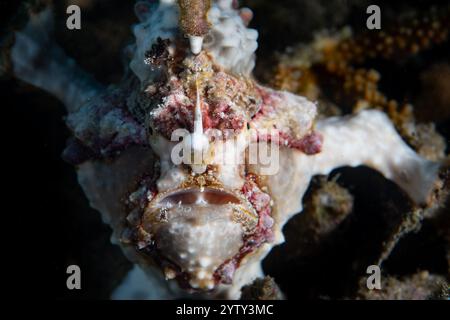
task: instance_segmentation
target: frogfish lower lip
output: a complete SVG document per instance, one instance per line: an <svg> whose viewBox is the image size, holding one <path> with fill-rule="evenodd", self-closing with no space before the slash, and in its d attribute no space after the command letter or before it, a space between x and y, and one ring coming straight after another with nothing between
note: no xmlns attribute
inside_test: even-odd
<svg viewBox="0 0 450 320"><path fill-rule="evenodd" d="M186 205L199 204L199 205L203 204L222 205L230 203L238 203L242 201L235 195L229 192L225 191L221 189L209 188L204 189L196 188L191 188L174 192L166 196L162 200L164 206L170 203L181 203Z"/></svg>
<svg viewBox="0 0 450 320"><path fill-rule="evenodd" d="M211 290L216 286L217 281L214 276L215 271L225 262L237 255L244 244L244 237L255 229L258 223L258 214L248 202L245 197L220 188L206 187L202 189L196 187L181 189L159 195L148 206L143 216L142 225L155 241L155 248L159 255L177 269L176 273L181 274L183 278L187 279L190 287L201 290ZM170 270L171 278L175 270Z"/></svg>

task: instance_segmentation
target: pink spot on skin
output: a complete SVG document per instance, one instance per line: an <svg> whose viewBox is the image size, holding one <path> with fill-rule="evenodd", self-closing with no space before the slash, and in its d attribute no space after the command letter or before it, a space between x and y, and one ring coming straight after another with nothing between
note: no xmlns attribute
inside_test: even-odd
<svg viewBox="0 0 450 320"><path fill-rule="evenodd" d="M230 260L224 264L217 270L216 275L216 279L217 277L220 282L227 284L231 284L233 279L234 274L237 267L237 265L236 261L232 259L233 260Z"/></svg>
<svg viewBox="0 0 450 320"><path fill-rule="evenodd" d="M293 144L293 147L299 149L305 153L305 154L310 155L316 154L321 152L323 142L323 138L321 134L316 132L312 132L301 139L298 143L299 144Z"/></svg>
<svg viewBox="0 0 450 320"><path fill-rule="evenodd" d="M231 283L235 272L244 256L252 252L264 243L273 241L274 239L272 228L274 221L272 217L271 218L270 196L259 188L255 181L255 176L251 174L246 176L246 181L241 191L258 213L259 218L258 223L254 231L250 234L244 237L244 243L237 254L229 260L225 261L215 272L216 283L220 282L225 283Z"/></svg>
<svg viewBox="0 0 450 320"><path fill-rule="evenodd" d="M267 229L272 227L274 222L273 218L268 215L264 215L261 220L262 221L262 225Z"/></svg>
<svg viewBox="0 0 450 320"><path fill-rule="evenodd" d="M239 13L240 16L243 21L244 25L247 26L248 26L251 21L253 17L253 13L250 9L246 8L242 8Z"/></svg>
<svg viewBox="0 0 450 320"><path fill-rule="evenodd" d="M257 90L263 100L263 104L269 106L270 106L276 105L277 100L280 100L282 96L282 93L275 91L270 91L262 87L257 87Z"/></svg>
<svg viewBox="0 0 450 320"><path fill-rule="evenodd" d="M150 11L147 4L143 3L138 3L135 8L136 8L136 12L138 12L140 14L144 14L149 12Z"/></svg>
<svg viewBox="0 0 450 320"><path fill-rule="evenodd" d="M292 137L289 133L283 132L278 132L278 140L274 139L273 135L265 134L258 134L257 139L259 141L267 141L265 142L278 141L279 145L297 149L308 155L313 155L321 152L322 147L323 143L323 138L321 134L317 132L312 132L306 135L300 139L296 139Z"/></svg>

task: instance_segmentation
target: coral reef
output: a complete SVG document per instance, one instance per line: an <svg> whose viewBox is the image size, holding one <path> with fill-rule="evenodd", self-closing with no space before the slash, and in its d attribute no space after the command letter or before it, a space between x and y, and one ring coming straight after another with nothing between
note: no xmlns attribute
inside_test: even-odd
<svg viewBox="0 0 450 320"><path fill-rule="evenodd" d="M429 69L424 71L421 75L421 81L423 84L424 89L421 93L417 100L415 111L417 118L423 121L439 121L439 119L446 119L450 117L448 106L450 103L450 96L448 88L450 81L450 65L447 63L440 63L431 66ZM431 104L432 108L429 107Z"/></svg>
<svg viewBox="0 0 450 320"><path fill-rule="evenodd" d="M416 300L439 299L448 299L448 286L445 282L444 277L431 275L426 270L400 280L393 277L383 278L381 286L383 289L379 291L377 290L367 290L366 283L366 279L361 279L361 288L359 294L359 298L373 300Z"/></svg>
<svg viewBox="0 0 450 320"><path fill-rule="evenodd" d="M437 131L434 123L418 123L413 113L413 109L419 120L442 122L449 107L445 102L446 93L445 84L446 64L437 72L437 66L431 66L421 77L424 87L417 102L419 108L389 100L379 87L380 73L366 66L382 60L405 65L405 60L426 50L433 46L437 46L448 41L449 11L448 5L440 8L435 8L419 18L417 14L408 16L388 29L377 33L366 32L354 35L349 29L344 29L339 33L318 33L315 40L309 44L288 50L275 70L274 85L306 96L319 102L322 106L319 110L323 117L374 107L386 110L401 134L417 152L428 159L436 161L448 158L445 140ZM394 249L405 235L420 230L423 220L440 212L440 220L448 219L447 205L437 202L432 209L400 209L410 211L399 220L391 222L389 236L384 238L383 247L374 263L381 266L393 254ZM412 299L413 295L397 293L395 285L401 288L404 282L405 291L415 289L427 292L419 298L442 298L442 295L436 295L427 287L430 282L413 280L420 277L412 276L412 280L407 279L399 280L383 292L393 293L379 296L383 298ZM300 243L291 237L282 251L276 255L280 257L281 252L291 257L287 261L304 261L298 268L307 269L308 259L317 264L319 259L310 253L311 243L301 255ZM329 243L345 236L348 225L347 221L340 225L340 231L319 242L322 246L313 253L321 252L325 254L330 246ZM299 216L285 232L314 227L313 219L306 220ZM447 270L445 278L431 276L445 284L449 274ZM445 223L437 228L445 231ZM442 170L442 176L446 175L448 168ZM317 210L323 210L321 205L316 205ZM443 116L437 116L438 109ZM436 198L446 199L445 195ZM360 288L365 289L365 282ZM269 270L272 263L268 262ZM305 210L307 214L311 211Z"/></svg>
<svg viewBox="0 0 450 320"><path fill-rule="evenodd" d="M276 70L273 83L276 87L304 95L311 99L330 99L336 104L341 106L345 109L358 110L365 108L379 108L387 112L401 134L413 146L419 144L422 128L418 129L414 126L415 121L411 105L391 99L381 92L379 88L380 75L376 70L365 68L364 63L371 59L378 59L399 61L446 41L449 35L450 17L450 8L446 6L440 9L435 8L420 17L407 17L400 20L389 28L375 33L368 31L352 35L351 29L345 28L340 32L335 34L318 34L313 42L308 45L301 45L283 57ZM442 160L444 152L443 142L438 138L434 147ZM327 92L331 90L332 94L326 93L318 88L328 88ZM434 131L433 126L426 128L427 132ZM437 157L435 149L429 157ZM423 155L428 154L425 149Z"/></svg>
<svg viewBox="0 0 450 320"><path fill-rule="evenodd" d="M242 294L241 299L246 300L279 300L283 299L283 295L278 287L275 282L273 278L267 276L262 279L258 278L251 284L242 288Z"/></svg>

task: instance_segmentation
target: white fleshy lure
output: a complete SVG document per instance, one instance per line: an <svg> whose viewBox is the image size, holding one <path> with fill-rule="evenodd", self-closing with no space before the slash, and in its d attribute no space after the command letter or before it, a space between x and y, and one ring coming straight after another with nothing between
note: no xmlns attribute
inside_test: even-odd
<svg viewBox="0 0 450 320"><path fill-rule="evenodd" d="M200 174L206 171L206 166L204 163L203 159L205 151L209 149L209 139L205 134L203 128L203 119L202 115L200 94L198 86L198 82L196 80L196 103L194 117L194 128L193 133L186 137L185 140L186 141L185 150L190 150L193 156L194 160L191 166L193 174Z"/></svg>

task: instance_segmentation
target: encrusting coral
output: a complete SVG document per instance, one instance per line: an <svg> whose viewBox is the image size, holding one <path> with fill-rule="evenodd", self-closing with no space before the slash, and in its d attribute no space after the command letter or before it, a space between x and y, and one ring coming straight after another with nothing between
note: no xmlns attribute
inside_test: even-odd
<svg viewBox="0 0 450 320"><path fill-rule="evenodd" d="M442 8L434 8L421 17L408 17L389 27L377 32L367 31L353 35L349 28L344 28L341 32L333 34L325 33L317 34L316 38L310 45L301 45L297 48L291 49L289 54L284 55L276 68L273 83L275 87L304 95L310 99L320 99L327 100L327 95L320 88L326 87L330 88L334 94L328 94L328 98L344 108L351 108L354 112L366 108L378 108L387 112L397 129L406 140L414 146L419 145L421 139L417 137L424 130L415 128L415 119L411 105L391 99L381 92L379 88L380 74L374 69L364 67L364 63L371 59L378 59L400 61L444 42L448 39L450 26L450 8L446 6ZM435 138L437 150L429 152L425 150L422 154L434 159L438 157L442 159L445 146L443 141L434 131L433 125L424 129Z"/></svg>
<svg viewBox="0 0 450 320"><path fill-rule="evenodd" d="M427 271L421 271L411 276L400 279L393 277L382 278L381 290L367 290L366 283L366 279L361 279L360 287L361 287L358 298L360 299L377 300L411 300L448 299L448 286L445 281L444 277L429 274Z"/></svg>

